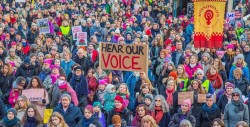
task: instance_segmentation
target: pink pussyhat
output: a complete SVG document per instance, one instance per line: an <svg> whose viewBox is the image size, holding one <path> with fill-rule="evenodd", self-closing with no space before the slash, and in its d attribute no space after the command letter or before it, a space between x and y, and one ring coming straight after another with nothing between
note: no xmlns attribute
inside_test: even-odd
<svg viewBox="0 0 250 127"><path fill-rule="evenodd" d="M53 60L51 59L45 59L44 62L44 64L48 64L51 65L51 64Z"/></svg>
<svg viewBox="0 0 250 127"><path fill-rule="evenodd" d="M220 55L224 56L225 52L226 51L216 51L216 55Z"/></svg>
<svg viewBox="0 0 250 127"><path fill-rule="evenodd" d="M55 68L59 70L60 68L60 66L56 65L52 65L50 66L51 70Z"/></svg>
<svg viewBox="0 0 250 127"><path fill-rule="evenodd" d="M99 80L99 85L107 85L107 83L108 85L107 80L103 79L104 80Z"/></svg>

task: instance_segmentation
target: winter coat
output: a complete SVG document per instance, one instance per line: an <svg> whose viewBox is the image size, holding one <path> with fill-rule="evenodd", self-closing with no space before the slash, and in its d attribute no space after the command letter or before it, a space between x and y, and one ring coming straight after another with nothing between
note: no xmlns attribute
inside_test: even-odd
<svg viewBox="0 0 250 127"><path fill-rule="evenodd" d="M176 90L173 94L173 105L169 107L170 111L169 111L171 116L173 116L178 110L178 106L179 108L178 103L178 93ZM165 84L164 87L162 84L162 87L160 89L160 95L161 95L166 99L167 99L166 88Z"/></svg>
<svg viewBox="0 0 250 127"><path fill-rule="evenodd" d="M250 51L248 52L244 52L244 60L247 64L249 70L250 67Z"/></svg>
<svg viewBox="0 0 250 127"><path fill-rule="evenodd" d="M139 76L135 75L135 73L132 73L127 79L126 83L129 91L130 95L129 99L130 101L128 108L130 110L131 110L135 109L135 105L136 99L135 95L136 95L135 89L136 83L139 79Z"/></svg>
<svg viewBox="0 0 250 127"><path fill-rule="evenodd" d="M206 62L202 60L200 62L203 69L205 76L207 73L207 72L211 65L210 64L212 63L213 59L212 58L208 58L210 59Z"/></svg>
<svg viewBox="0 0 250 127"><path fill-rule="evenodd" d="M25 66L23 63L17 70L15 75L16 77L21 76L25 78L32 78L34 76L38 75L38 73L36 69L33 65Z"/></svg>
<svg viewBox="0 0 250 127"><path fill-rule="evenodd" d="M6 114L6 108L5 110L6 107L1 98L0 99L0 119L3 119Z"/></svg>
<svg viewBox="0 0 250 127"><path fill-rule="evenodd" d="M196 90L194 90L194 98L191 111L192 115L194 116L197 121L198 119L199 115L201 111L203 103L198 103L198 91ZM196 126L197 127L197 123Z"/></svg>
<svg viewBox="0 0 250 127"><path fill-rule="evenodd" d="M10 56L7 56L5 59L5 63L14 62L15 71L19 66L20 66L22 62L20 58L16 55L15 55L14 59L11 59Z"/></svg>
<svg viewBox="0 0 250 127"><path fill-rule="evenodd" d="M0 123L0 127L9 127L9 126L7 126L5 122L3 121L5 120L1 120ZM19 119L16 124L14 126L10 126L12 127L21 127L21 123Z"/></svg>
<svg viewBox="0 0 250 127"><path fill-rule="evenodd" d="M27 40L29 44L34 44L35 40L37 37L39 33L38 31L33 31L35 32L29 31L27 35Z"/></svg>
<svg viewBox="0 0 250 127"><path fill-rule="evenodd" d="M106 92L104 95L104 110L107 112L111 112L109 111L113 110L115 104L114 103L114 99L116 95L116 93L114 93Z"/></svg>
<svg viewBox="0 0 250 127"><path fill-rule="evenodd" d="M15 105L16 100L17 101L19 95L19 91L14 91L14 89L11 90L9 96L10 94L8 101L9 101L9 105L10 103L13 108ZM14 93L14 97L13 95Z"/></svg>
<svg viewBox="0 0 250 127"><path fill-rule="evenodd" d="M57 112L61 114L63 117L65 121L69 127L76 127L78 124L80 127L81 119L83 116L81 112L80 108L76 107L75 105L71 103L66 111L65 112L61 103L60 104L56 106L53 110L53 112Z"/></svg>
<svg viewBox="0 0 250 127"><path fill-rule="evenodd" d="M66 91L61 91L58 87L58 83L56 82L50 89L48 93L50 105L51 108L53 108L57 106L60 100L61 95L65 93L69 94L71 97L72 102L77 106L78 106L78 99L76 95L76 92L72 89L70 85L68 83L67 86Z"/></svg>
<svg viewBox="0 0 250 127"><path fill-rule="evenodd" d="M227 79L227 74L225 70L219 70L219 73L224 83Z"/></svg>
<svg viewBox="0 0 250 127"><path fill-rule="evenodd" d="M86 75L91 66L92 62L91 61L90 62L88 58L84 56L83 58L79 58L78 55L76 55L73 60L74 60L74 62L79 64L82 68L84 72L85 76Z"/></svg>
<svg viewBox="0 0 250 127"><path fill-rule="evenodd" d="M102 125L102 127L106 127L106 121L104 113L101 112L101 117L98 116L98 114L93 114L95 115L95 119L96 117L100 122Z"/></svg>
<svg viewBox="0 0 250 127"><path fill-rule="evenodd" d="M96 118L95 119L93 115L90 119L91 120L85 120L87 119L83 116L80 122L79 126L84 127L91 127L89 126L94 125L96 127L103 127L100 121ZM90 125L86 126L83 124L86 123L89 122L89 124Z"/></svg>
<svg viewBox="0 0 250 127"><path fill-rule="evenodd" d="M220 109L221 109L221 113L224 114L224 110L227 103L228 105L228 101L229 101L227 96L225 92L224 94L222 94L219 98L219 100L217 104ZM231 103L231 102L230 101L230 103Z"/></svg>
<svg viewBox="0 0 250 127"><path fill-rule="evenodd" d="M205 111L203 107L202 108L201 113L200 111L199 116L197 120L197 127L204 127L208 125L211 125L213 120L216 118L220 118L221 117L220 110L216 105L216 108L210 113L206 111ZM205 103L204 105L206 105Z"/></svg>
<svg viewBox="0 0 250 127"><path fill-rule="evenodd" d="M0 74L0 94L1 92L0 96L5 104L8 104L8 97L10 92L12 88L12 85L16 78L14 77L16 76L10 75L4 76L1 72Z"/></svg>
<svg viewBox="0 0 250 127"><path fill-rule="evenodd" d="M204 76L202 80L201 79L203 89L205 87L206 92L212 94L214 93L214 89L213 89L212 85L208 79Z"/></svg>
<svg viewBox="0 0 250 127"><path fill-rule="evenodd" d="M246 66L245 66L241 68L242 72L242 77L243 77L249 80L250 79L249 76L249 68ZM229 79L233 79L234 77L233 73L236 68L237 68L235 64L234 63L230 69L229 75Z"/></svg>
<svg viewBox="0 0 250 127"><path fill-rule="evenodd" d="M179 127L180 124L182 120L181 117L183 116L187 117L183 119L187 119L192 125L192 127L195 127L196 121L195 117L191 115L191 112L190 111L188 112L184 115L183 114L181 111L181 109L178 109L178 112L172 116L172 117L168 126L169 127Z"/></svg>
<svg viewBox="0 0 250 127"><path fill-rule="evenodd" d="M189 64L187 65L185 65L185 69L187 73L189 78L192 78L197 70L198 68L202 69L202 67L198 62L195 67L194 65L193 69Z"/></svg>
<svg viewBox="0 0 250 127"><path fill-rule="evenodd" d="M71 65L72 67L75 63L72 59L71 60L67 62L64 60L62 61L60 65L61 67L62 68L63 68L65 72L67 77L68 77L69 73L73 70L71 70Z"/></svg>
<svg viewBox="0 0 250 127"><path fill-rule="evenodd" d="M182 52L175 51L174 52L173 51L171 55L172 57L172 61L173 61L175 66L178 66L179 64L183 64L184 59L183 52L181 51ZM180 52L182 55L181 54L179 58L177 58L177 54L179 54Z"/></svg>
<svg viewBox="0 0 250 127"><path fill-rule="evenodd" d="M88 84L86 79L82 74L79 80L77 80L77 76L74 74L70 81L70 84L74 91L76 92L79 103L80 104L85 104L85 101L87 100L85 100L88 94Z"/></svg>
<svg viewBox="0 0 250 127"><path fill-rule="evenodd" d="M45 79L48 75L50 75L51 72L50 69L48 70L44 70L39 73L39 78L40 78L43 83Z"/></svg>
<svg viewBox="0 0 250 127"><path fill-rule="evenodd" d="M232 83L236 86L234 87L240 89L240 90L242 93L242 95L247 96L248 94L248 88L250 84L250 83L247 79L243 78L242 78L238 80L236 80L235 77Z"/></svg>
<svg viewBox="0 0 250 127"><path fill-rule="evenodd" d="M124 108L121 112L116 112L115 109L111 110L108 114L107 122L109 126L110 125L112 124L112 117L115 115L119 115L121 117L122 121L126 122L126 125L130 125L131 121L130 120L130 111L128 109Z"/></svg>

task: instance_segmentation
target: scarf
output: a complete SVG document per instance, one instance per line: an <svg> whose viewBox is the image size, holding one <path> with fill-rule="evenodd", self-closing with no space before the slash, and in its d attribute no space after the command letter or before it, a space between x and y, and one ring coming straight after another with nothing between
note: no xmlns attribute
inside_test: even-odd
<svg viewBox="0 0 250 127"><path fill-rule="evenodd" d="M120 112L118 113L122 112L125 107L123 103L122 106L122 107L118 109L119 108L115 108L115 112Z"/></svg>
<svg viewBox="0 0 250 127"><path fill-rule="evenodd" d="M167 103L171 106L173 105L173 97L174 89L171 90L167 89L166 88L166 92L167 98L166 99Z"/></svg>
<svg viewBox="0 0 250 127"><path fill-rule="evenodd" d="M20 120L16 117L13 118L15 119L9 120L6 115L3 119L4 124L8 127L12 127L17 124L17 122Z"/></svg>
<svg viewBox="0 0 250 127"><path fill-rule="evenodd" d="M218 73L217 73L213 75L212 76L209 72L207 75L207 77L212 84L213 88L217 89L221 88L221 87L223 83L222 79Z"/></svg>
<svg viewBox="0 0 250 127"><path fill-rule="evenodd" d="M155 111L154 111L149 114L153 117L157 124L159 124L159 122L160 122L162 118L164 113L163 114L162 107L156 107L155 105Z"/></svg>
<svg viewBox="0 0 250 127"><path fill-rule="evenodd" d="M215 112L217 108L218 108L216 104L214 103L210 108L206 105L208 104L204 104L202 107L202 111L203 110L209 114L211 114Z"/></svg>
<svg viewBox="0 0 250 127"><path fill-rule="evenodd" d="M234 57L235 56L235 52L234 51L230 52L228 52L228 49L226 52L229 58L229 60L232 60Z"/></svg>
<svg viewBox="0 0 250 127"><path fill-rule="evenodd" d="M58 74L59 75L50 74L50 76L52 80L52 85L56 82L57 78L59 78L60 75Z"/></svg>
<svg viewBox="0 0 250 127"><path fill-rule="evenodd" d="M231 101L234 106L235 106L234 111L237 113L244 110L244 106L242 101L237 101L233 100Z"/></svg>
<svg viewBox="0 0 250 127"><path fill-rule="evenodd" d="M238 63L236 63L235 66L242 69L243 67L243 65Z"/></svg>
<svg viewBox="0 0 250 127"><path fill-rule="evenodd" d="M83 117L83 121L82 124L83 122L82 127L89 127L89 125L93 122L94 118L94 115L93 115L88 119L85 117Z"/></svg>
<svg viewBox="0 0 250 127"><path fill-rule="evenodd" d="M39 124L38 123L35 118L36 117L31 117L27 116L27 121L24 126L25 127L35 127Z"/></svg>
<svg viewBox="0 0 250 127"><path fill-rule="evenodd" d="M185 119L187 119L187 117L188 111L187 113L183 113L180 108L178 112L179 116L179 120L181 121Z"/></svg>

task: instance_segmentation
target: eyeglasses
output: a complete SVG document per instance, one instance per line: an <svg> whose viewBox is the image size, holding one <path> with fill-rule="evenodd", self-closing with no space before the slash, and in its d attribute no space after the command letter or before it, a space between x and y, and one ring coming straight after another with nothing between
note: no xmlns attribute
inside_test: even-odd
<svg viewBox="0 0 250 127"><path fill-rule="evenodd" d="M161 100L155 100L156 102L158 102L156 101L161 102Z"/></svg>
<svg viewBox="0 0 250 127"><path fill-rule="evenodd" d="M203 75L201 74L196 74L199 75Z"/></svg>
<svg viewBox="0 0 250 127"><path fill-rule="evenodd" d="M238 98L239 94L233 94L233 96L237 96Z"/></svg>

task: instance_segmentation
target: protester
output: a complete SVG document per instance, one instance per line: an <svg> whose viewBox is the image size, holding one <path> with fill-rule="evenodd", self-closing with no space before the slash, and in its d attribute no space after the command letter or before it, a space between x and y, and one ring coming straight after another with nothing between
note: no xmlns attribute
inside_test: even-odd
<svg viewBox="0 0 250 127"><path fill-rule="evenodd" d="M133 119L131 125L136 127L140 127L141 125L141 121L144 116L148 115L149 111L148 112L148 107L146 105L140 104L142 105L138 105L136 109L136 115Z"/></svg>
<svg viewBox="0 0 250 127"><path fill-rule="evenodd" d="M212 127L225 127L225 125L223 121L224 120L219 119L221 118L217 118L213 120L211 126Z"/></svg>
<svg viewBox="0 0 250 127"><path fill-rule="evenodd" d="M7 114L0 122L0 126L5 127L20 127L21 125L20 120L15 116L17 116L17 112L14 108L10 108L9 110L8 108Z"/></svg>
<svg viewBox="0 0 250 127"><path fill-rule="evenodd" d="M94 115L95 118L99 119L99 120L101 123L103 127L106 127L106 123L104 113L102 111L102 104L99 102L97 101L93 103L93 107Z"/></svg>
<svg viewBox="0 0 250 127"><path fill-rule="evenodd" d="M156 122L152 116L148 115L147 115L143 117L141 121L141 127L158 127L157 123Z"/></svg>
<svg viewBox="0 0 250 127"><path fill-rule="evenodd" d="M21 120L22 120L23 117L26 111L26 110L30 104L29 100L25 97L27 96L20 95L17 99L16 103L14 108L17 110L17 118Z"/></svg>
<svg viewBox="0 0 250 127"><path fill-rule="evenodd" d="M64 127L68 127L68 126L65 122L63 116L62 118L62 114L61 116L58 112L53 112L51 116L50 117L49 122L47 126L50 127L58 127L56 126Z"/></svg>
<svg viewBox="0 0 250 127"><path fill-rule="evenodd" d="M23 117L22 118L22 122L21 120L22 126L26 127L30 127L34 126L38 127L42 127L44 126L43 124L43 120L40 114L39 113L39 112L35 105L29 105L26 110Z"/></svg>

